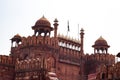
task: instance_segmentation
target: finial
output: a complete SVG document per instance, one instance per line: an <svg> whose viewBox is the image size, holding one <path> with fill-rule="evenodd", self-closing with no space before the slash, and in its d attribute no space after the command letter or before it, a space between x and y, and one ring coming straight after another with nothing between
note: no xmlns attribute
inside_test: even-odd
<svg viewBox="0 0 120 80"><path fill-rule="evenodd" d="M22 37L18 34L17 34L13 37L15 38L16 37L20 37L18 38Z"/></svg>
<svg viewBox="0 0 120 80"><path fill-rule="evenodd" d="M100 36L99 40L104 40L102 36Z"/></svg>
<svg viewBox="0 0 120 80"><path fill-rule="evenodd" d="M99 37L102 38L102 36Z"/></svg>
<svg viewBox="0 0 120 80"><path fill-rule="evenodd" d="M54 21L56 24L58 21L56 17Z"/></svg>
<svg viewBox="0 0 120 80"><path fill-rule="evenodd" d="M85 31L83 30L85 29L81 28L81 32Z"/></svg>
<svg viewBox="0 0 120 80"><path fill-rule="evenodd" d="M20 36L17 32L16 36Z"/></svg>
<svg viewBox="0 0 120 80"><path fill-rule="evenodd" d="M45 18L43 14L42 18Z"/></svg>

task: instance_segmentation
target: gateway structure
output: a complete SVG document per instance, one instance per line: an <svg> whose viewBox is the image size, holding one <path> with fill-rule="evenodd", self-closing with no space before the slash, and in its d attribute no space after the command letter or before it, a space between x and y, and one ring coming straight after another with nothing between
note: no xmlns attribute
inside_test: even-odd
<svg viewBox="0 0 120 80"><path fill-rule="evenodd" d="M9 56L1 55L0 58L0 80L43 80L50 79L48 75L47 74L51 72L51 73L55 73L57 75L57 79L62 80L86 80L92 76L89 75L93 74L97 74L93 76L95 78L100 71L101 76L103 74L100 69L101 65L102 65L106 64L111 65L114 63L115 63L115 56L108 53L108 49L110 46L108 45L106 40L101 37L94 42L96 43L92 46L94 49L94 54L89 55L84 53L84 31L82 28L80 31L80 40L76 40L71 38L69 38L64 35L58 35L57 31L58 29L58 21L56 18L54 21L53 27L51 27L51 23L44 17L43 17L36 21L36 22L34 26L32 26L32 30L34 30L34 34L30 36L26 37L23 37L18 34L11 38L11 51ZM51 31L54 31L54 35L52 38L51 35ZM102 78L103 76L99 77Z"/></svg>

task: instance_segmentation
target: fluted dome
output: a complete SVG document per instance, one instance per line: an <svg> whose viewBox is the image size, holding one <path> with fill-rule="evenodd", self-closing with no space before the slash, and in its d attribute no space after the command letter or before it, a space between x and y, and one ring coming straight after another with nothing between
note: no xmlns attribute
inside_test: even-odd
<svg viewBox="0 0 120 80"><path fill-rule="evenodd" d="M100 38L99 38L96 40L94 46L93 44L93 48L95 46L105 46L109 47L108 43L107 42L104 38L103 39L101 35Z"/></svg>
<svg viewBox="0 0 120 80"><path fill-rule="evenodd" d="M50 27L51 25L49 21L43 16L43 17L38 20L37 21L35 24L35 26L43 26Z"/></svg>

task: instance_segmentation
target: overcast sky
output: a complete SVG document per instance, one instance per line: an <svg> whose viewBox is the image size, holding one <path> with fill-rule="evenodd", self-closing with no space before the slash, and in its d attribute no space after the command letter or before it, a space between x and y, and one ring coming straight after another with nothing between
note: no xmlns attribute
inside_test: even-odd
<svg viewBox="0 0 120 80"><path fill-rule="evenodd" d="M75 38L78 39L78 23L79 25L79 29L82 28L85 30L84 43L84 49L85 53L90 53L90 54L94 52L93 48L91 47L97 39L101 36L105 39L106 39L108 43L111 47L108 50L108 52L115 55L120 51L120 46L119 48L120 42L120 29L119 31L120 23L120 0L0 0L0 46L0 54L9 54L10 52L11 41L10 40L14 35L19 34L22 36L26 36L33 35L34 32L33 31L30 26L34 26L35 22L44 15L51 23L51 27L52 26L54 19L57 18L59 22L58 31L61 34L67 35L67 21L69 20L70 31L69 34L70 36Z"/></svg>

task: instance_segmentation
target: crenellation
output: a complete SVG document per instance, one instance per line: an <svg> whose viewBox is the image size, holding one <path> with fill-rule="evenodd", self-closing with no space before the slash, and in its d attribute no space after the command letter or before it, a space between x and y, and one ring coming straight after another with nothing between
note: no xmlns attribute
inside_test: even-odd
<svg viewBox="0 0 120 80"><path fill-rule="evenodd" d="M86 57L85 57L87 61L93 60L92 61L94 60L95 62L99 63L110 64L114 64L115 62L115 56L110 54L108 54L102 53L104 54L97 53L99 54L95 53L97 54L86 55Z"/></svg>
<svg viewBox="0 0 120 80"><path fill-rule="evenodd" d="M13 61L12 57L4 55L0 55L0 80L6 79L4 80L8 79L9 80L13 80L14 78L14 73L15 61Z"/></svg>
<svg viewBox="0 0 120 80"><path fill-rule="evenodd" d="M0 55L0 64L13 65L14 65L15 62L13 60L10 56L2 55Z"/></svg>
<svg viewBox="0 0 120 80"><path fill-rule="evenodd" d="M26 38L27 37L22 37L22 44L21 42L20 47L34 46L38 46L42 44L43 44L43 36L29 36ZM55 42L53 38L46 37L45 43L44 44L51 46L55 47L53 46L55 46Z"/></svg>

